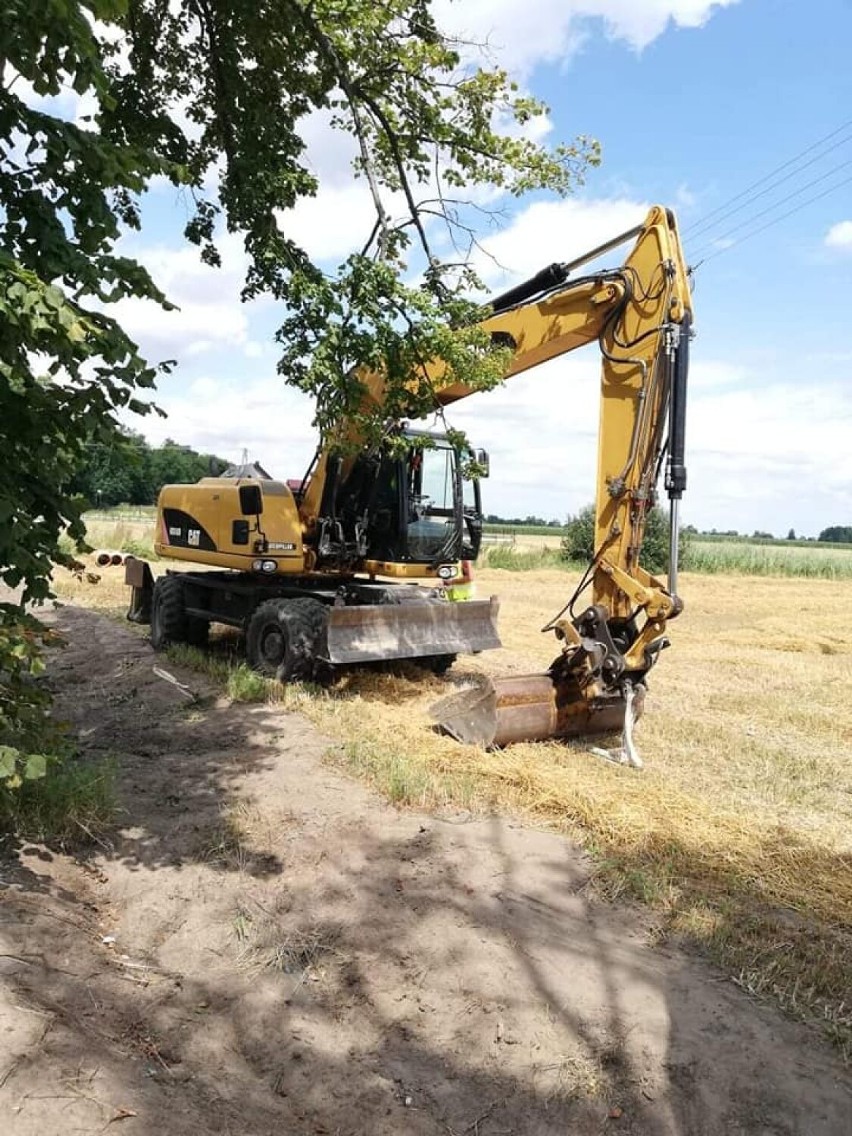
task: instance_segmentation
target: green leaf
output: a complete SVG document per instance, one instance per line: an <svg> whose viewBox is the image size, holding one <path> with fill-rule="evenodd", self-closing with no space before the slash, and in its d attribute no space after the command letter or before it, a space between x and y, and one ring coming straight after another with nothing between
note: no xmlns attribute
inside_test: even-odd
<svg viewBox="0 0 852 1136"><path fill-rule="evenodd" d="M46 774L48 759L44 754L32 753L27 755L24 765L23 775L26 780L34 780L43 778Z"/></svg>
<svg viewBox="0 0 852 1136"><path fill-rule="evenodd" d="M0 745L0 779L6 780L15 774L17 760L21 756L20 751L12 747L4 745Z"/></svg>

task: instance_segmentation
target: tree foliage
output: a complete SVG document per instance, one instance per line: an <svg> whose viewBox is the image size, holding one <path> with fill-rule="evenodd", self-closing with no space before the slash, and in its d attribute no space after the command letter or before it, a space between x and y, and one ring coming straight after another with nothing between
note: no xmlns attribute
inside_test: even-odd
<svg viewBox="0 0 852 1136"><path fill-rule="evenodd" d="M668 569L670 538L670 522L666 511L656 505L647 515L640 557L642 566L652 573L662 573ZM590 562L594 556L595 510L593 505L589 505L567 519L561 549L563 559ZM679 534L679 551L682 558L687 551L684 532L682 528Z"/></svg>
<svg viewBox="0 0 852 1136"><path fill-rule="evenodd" d="M820 532L818 538L819 541L835 543L852 543L852 525L837 525L827 527Z"/></svg>
<svg viewBox="0 0 852 1136"><path fill-rule="evenodd" d="M170 306L147 272L116 247L122 234L141 226L140 198L154 177L165 178L185 193L188 209L186 235L206 262L217 265L216 235L224 228L243 233L249 261L244 297L270 295L285 306L279 337L283 378L315 396L317 424L326 432L342 417L358 420L367 439L378 439L388 418L432 410L432 391L421 370L424 360L442 357L453 377L486 388L502 375L502 358L472 325L476 309L465 296L477 284L466 262L475 235L466 202L472 193L517 195L540 188L563 194L597 156L596 144L581 137L569 146L543 147L526 128L547 111L498 69L476 66L437 28L429 0L174 0L7 0L0 15L0 415L4 447L0 486L0 581L21 589L19 602L3 604L0 674L7 674L24 602L46 598L52 562L65 560L57 542L62 531L81 538L80 502L67 490L90 462L94 447L115 445L115 414L121 407L143 413L157 373L108 312L111 304L130 297ZM311 259L293 234L287 211L321 187L306 155L305 132L311 116L319 116L355 146L355 173L369 189L375 214L366 232L353 235L353 254L332 274ZM382 370L388 398L381 414L365 412L357 367ZM4 684L0 706L0 746L16 733L16 698ZM70 91L85 99L86 113L74 121L58 107ZM455 251L441 260L433 235L440 230Z"/></svg>
<svg viewBox="0 0 852 1136"><path fill-rule="evenodd" d="M69 489L82 498L85 506L98 507L122 504L147 505L155 503L160 489L166 484L195 482L204 477L221 475L230 463L215 455L198 452L169 438L160 447L151 447L140 433L122 429L108 442L91 442L86 464L74 477Z"/></svg>

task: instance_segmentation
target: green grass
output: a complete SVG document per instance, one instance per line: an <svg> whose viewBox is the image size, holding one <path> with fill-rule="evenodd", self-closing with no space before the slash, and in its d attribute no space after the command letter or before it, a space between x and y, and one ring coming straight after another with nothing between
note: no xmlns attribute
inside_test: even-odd
<svg viewBox="0 0 852 1136"><path fill-rule="evenodd" d="M276 684L254 671L245 663L241 663L231 669L227 681L227 692L232 701L241 702L264 702L270 699L271 690Z"/></svg>
<svg viewBox="0 0 852 1136"><path fill-rule="evenodd" d="M831 579L852 579L852 548L824 544L787 542L706 541L692 537L681 567L686 571L712 574L717 573L757 576L780 576Z"/></svg>
<svg viewBox="0 0 852 1136"><path fill-rule="evenodd" d="M706 574L716 574L831 579L852 579L852 547L812 542L775 541L713 540L690 537L682 556L681 567L684 571ZM563 560L557 547L521 548L505 545L484 545L477 563L482 568L496 568L519 572L553 568L577 572L584 566L577 562Z"/></svg>
<svg viewBox="0 0 852 1136"><path fill-rule="evenodd" d="M284 688L281 684L254 671L231 650L226 652L203 649L183 644L173 644L166 649L166 656L176 665L183 666L206 675L221 686L231 701L253 703L282 700L282 691L295 688Z"/></svg>
<svg viewBox="0 0 852 1136"><path fill-rule="evenodd" d="M563 560L559 548L519 549L509 546L493 545L483 547L477 562L480 567L497 568L512 571L527 571L548 568L558 568L575 572L580 567L577 562Z"/></svg>
<svg viewBox="0 0 852 1136"><path fill-rule="evenodd" d="M167 658L176 665L184 666L197 672L205 674L216 682L226 686L234 665L228 657L221 655L212 655L203 649L185 644L171 644L165 651Z"/></svg>
<svg viewBox="0 0 852 1136"><path fill-rule="evenodd" d="M17 789L0 788L0 832L13 833L21 840L51 843L79 843L91 840L97 842L110 825L116 809L115 778L115 762L111 760L96 762L83 762L71 757L64 762L50 769L45 778L25 782Z"/></svg>

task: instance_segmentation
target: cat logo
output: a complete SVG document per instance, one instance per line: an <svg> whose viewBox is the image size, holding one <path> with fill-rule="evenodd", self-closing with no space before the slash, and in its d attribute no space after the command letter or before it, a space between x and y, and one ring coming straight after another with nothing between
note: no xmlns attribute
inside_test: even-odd
<svg viewBox="0 0 852 1136"><path fill-rule="evenodd" d="M200 547L201 530L196 528L189 528L187 532L187 542L189 546L196 547Z"/></svg>

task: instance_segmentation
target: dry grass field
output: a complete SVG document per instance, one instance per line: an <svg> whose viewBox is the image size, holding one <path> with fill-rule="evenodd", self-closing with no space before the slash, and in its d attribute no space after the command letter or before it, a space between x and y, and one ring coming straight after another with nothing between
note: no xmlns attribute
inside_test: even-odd
<svg viewBox="0 0 852 1136"><path fill-rule="evenodd" d="M656 913L656 935L697 943L740 985L820 1024L848 1055L852 1038L852 615L843 581L715 575L681 577L686 611L671 627L672 646L652 675L651 688L637 738L647 768L641 773L610 765L590 754L585 744L520 744L497 754L461 746L430 731L427 714L430 703L480 672L500 674L542 670L554 654L554 641L538 630L563 604L573 580L564 570L521 572L487 569L478 575L479 595L499 594L504 649L458 662L446 678L436 679L408 666L395 673L362 672L345 678L329 691L296 688L259 690L303 712L339 744L329 759L342 762L400 805L513 812L578 839L595 857L597 886L606 894L636 896ZM62 598L117 613L126 605L120 569L105 569L95 586L57 573L57 591ZM219 671L237 645L226 637L219 645ZM184 649L180 658L204 667L203 658Z"/></svg>

